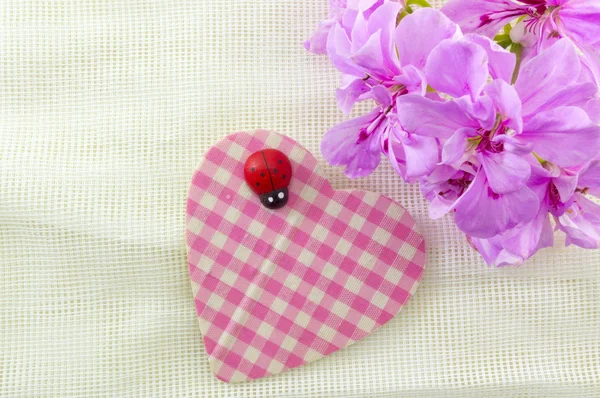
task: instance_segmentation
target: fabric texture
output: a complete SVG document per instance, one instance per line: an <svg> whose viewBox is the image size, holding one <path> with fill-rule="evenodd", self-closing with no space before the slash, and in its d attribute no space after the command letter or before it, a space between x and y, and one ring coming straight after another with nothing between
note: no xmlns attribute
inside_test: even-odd
<svg viewBox="0 0 600 398"><path fill-rule="evenodd" d="M316 158L294 140L276 133L261 130L251 133L235 133L220 141L208 150L193 177L187 201L186 234L190 275L201 330L211 369L219 379L228 382L238 382L273 375L317 360L361 340L392 319L403 307L416 291L425 266L425 242L414 220L402 206L377 193L361 191L335 191L323 176ZM244 178L245 161L254 153L262 154L267 147L279 150L289 158L294 175L289 183L289 200L283 208L272 210L265 208Z"/></svg>
<svg viewBox="0 0 600 398"><path fill-rule="evenodd" d="M344 119L334 100L339 77L326 58L308 54L301 44L327 12L328 0L1 0L0 15L0 397L98 396L119 397L371 397L599 397L600 389L600 252L573 248L545 250L519 269L488 269L448 218L431 221L417 187L403 184L386 163L368 178L349 181L340 170L326 166L318 150L324 131ZM230 386L216 379L210 370L199 329L186 264L185 226L186 192L203 153L227 134L260 128L272 130L291 136L317 156L334 188L371 190L393 198L409 210L427 239L428 263L420 288L398 316L367 338L328 357L280 375Z"/></svg>

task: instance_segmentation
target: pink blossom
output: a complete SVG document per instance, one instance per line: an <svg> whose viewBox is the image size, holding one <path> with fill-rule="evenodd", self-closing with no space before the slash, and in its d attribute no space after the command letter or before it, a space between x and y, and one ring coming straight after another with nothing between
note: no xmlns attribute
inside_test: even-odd
<svg viewBox="0 0 600 398"><path fill-rule="evenodd" d="M600 39L600 3L596 0L450 0L441 10L461 27L466 33L475 32L493 38L505 25L518 18L522 18L527 31L537 35L542 41L565 37L569 38L579 45L584 46L596 44Z"/></svg>
<svg viewBox="0 0 600 398"><path fill-rule="evenodd" d="M572 204L566 212L561 216L557 218L557 228L566 233L567 237L566 242L567 246L573 244L588 249L596 249L600 248L600 206L590 200L580 193L576 193Z"/></svg>
<svg viewBox="0 0 600 398"><path fill-rule="evenodd" d="M467 33L474 32L493 38L505 25L522 18L516 25L511 33L511 39L527 47L526 56L533 56L548 47L561 38L567 38L577 45L586 55L583 60L592 71L598 84L600 84L600 3L596 0L450 0L441 10Z"/></svg>
<svg viewBox="0 0 600 398"><path fill-rule="evenodd" d="M426 95L426 83L423 70L430 51L442 41L462 34L457 26L437 10L423 9L405 17L400 24L396 26L400 5L394 2L384 2L376 8L369 8L362 12L349 11L348 19L353 22L349 25L346 17L334 26L328 38L328 53L335 66L344 73L344 85L336 93L340 108L347 114L356 102L371 99L378 103L378 108L368 115L377 115L377 128L361 127L366 119L356 118L333 128L325 134L321 148L324 156L331 164L346 166L346 175L353 178L370 174L380 162L368 161L379 157L380 151L389 156L395 169L408 181L414 181L434 168L439 159L439 149L436 139L407 133L396 121L396 99L409 93L421 96ZM345 153L351 153L364 161L354 161ZM345 147L344 155L338 150Z"/></svg>
<svg viewBox="0 0 600 398"><path fill-rule="evenodd" d="M430 203L429 212L434 220L450 213L473 247L479 251L487 263L494 266L519 265L540 250L554 244L553 218L558 229L567 235L567 243L589 248L600 247L600 206L589 197L600 197L600 28L600 3L589 0L452 0L442 9L450 18L431 8L413 10L405 4L389 0L350 0L332 6L332 14L308 48L325 51L336 68L342 72L342 85L336 92L339 108L348 115L357 102L371 101L375 108L363 116L355 117L331 128L324 136L321 147L323 155L330 164L345 167L345 174L352 178L367 176L379 165L381 154L385 155L396 172L408 183L420 182L422 192ZM498 38L502 46L492 40L501 28L505 34ZM513 52L503 48L517 42L522 46L512 45ZM512 30L503 26L517 20Z"/></svg>
<svg viewBox="0 0 600 398"><path fill-rule="evenodd" d="M432 51L425 69L427 82L435 89L455 98L446 102L438 102L419 96L407 95L397 99L398 119L403 128L410 133L436 137L444 140L441 163L460 170L465 162L475 168L476 176L468 187L447 210L453 210L458 227L474 238L490 238L531 221L540 209L539 199L527 185L531 175L530 163L536 156L561 167L572 167L580 165L600 153L600 129L579 106L596 94L597 88L589 82L582 87L577 82L580 68L574 47L567 41L560 41L524 65L514 87L501 78L488 83L489 61L485 50L473 43L462 40L446 40ZM445 190L439 190L436 196L445 196ZM551 63L564 58L565 62Z"/></svg>
<svg viewBox="0 0 600 398"><path fill-rule="evenodd" d="M596 249L600 248L600 206L588 198L587 195L592 195L600 198L600 159L591 162L577 174L576 188L573 193L560 212L554 215L558 229L566 233L567 237L566 244L569 245L573 244L588 249Z"/></svg>
<svg viewBox="0 0 600 398"><path fill-rule="evenodd" d="M335 23L340 21L347 6L347 0L330 0L330 7L329 18L318 23L317 27L309 39L304 42L305 49L316 54L326 54L326 46L328 34Z"/></svg>

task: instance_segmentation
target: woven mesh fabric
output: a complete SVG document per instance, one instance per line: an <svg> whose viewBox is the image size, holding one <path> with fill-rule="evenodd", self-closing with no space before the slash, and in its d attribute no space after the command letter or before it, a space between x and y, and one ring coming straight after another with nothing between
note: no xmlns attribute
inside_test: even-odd
<svg viewBox="0 0 600 398"><path fill-rule="evenodd" d="M600 397L600 252L572 248L547 250L519 269L489 270L448 219L430 221L418 188L402 184L386 164L368 178L351 181L324 163L318 151L319 139L328 127L343 119L333 99L339 76L324 57L307 55L300 43L327 12L327 0L0 0L0 397L72 396L319 397ZM202 345L186 265L184 233L185 199L191 176L203 152L227 133L258 128L272 129L293 137L318 156L335 188L367 189L395 198L412 212L428 241L429 262L420 289L399 316L368 338L327 358L271 378L227 386L213 377Z"/></svg>

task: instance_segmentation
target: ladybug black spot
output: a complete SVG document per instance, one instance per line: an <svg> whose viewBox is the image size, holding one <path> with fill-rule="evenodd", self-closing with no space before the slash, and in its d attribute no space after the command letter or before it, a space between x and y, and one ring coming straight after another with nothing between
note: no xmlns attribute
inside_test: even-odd
<svg viewBox="0 0 600 398"><path fill-rule="evenodd" d="M282 175L282 179L286 179L286 175L284 175L286 174Z"/></svg>
<svg viewBox="0 0 600 398"><path fill-rule="evenodd" d="M256 186L259 186L261 184L258 182L256 182Z"/></svg>
<svg viewBox="0 0 600 398"><path fill-rule="evenodd" d="M264 177L265 175L265 174L261 172L261 177Z"/></svg>
<svg viewBox="0 0 600 398"><path fill-rule="evenodd" d="M277 173L277 169L273 169L273 173L276 174Z"/></svg>
<svg viewBox="0 0 600 398"><path fill-rule="evenodd" d="M282 164L283 163L281 159L279 159L278 162L278 164Z"/></svg>
<svg viewBox="0 0 600 398"><path fill-rule="evenodd" d="M251 171L254 172L255 170L254 166L253 168L252 166Z"/></svg>

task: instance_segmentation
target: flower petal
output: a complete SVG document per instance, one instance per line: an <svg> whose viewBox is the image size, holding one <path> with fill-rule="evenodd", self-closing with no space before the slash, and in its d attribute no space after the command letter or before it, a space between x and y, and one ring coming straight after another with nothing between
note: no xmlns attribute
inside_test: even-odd
<svg viewBox="0 0 600 398"><path fill-rule="evenodd" d="M358 4L356 4L356 8L360 11L364 13L371 14L369 13L373 12L376 7L381 4L382 0L359 0L354 2Z"/></svg>
<svg viewBox="0 0 600 398"><path fill-rule="evenodd" d="M492 38L511 20L519 16L513 12L507 12L518 8L516 4L510 1L488 0L450 0L440 9L443 13L460 26L465 33L477 32L486 36ZM484 16L492 14L489 19Z"/></svg>
<svg viewBox="0 0 600 398"><path fill-rule="evenodd" d="M382 79L390 79L400 72L399 66L392 39L396 24L396 16L401 8L400 4L393 2L384 2L381 4L376 4L369 9L373 12L359 12L353 24L351 24L351 59L367 73L374 75Z"/></svg>
<svg viewBox="0 0 600 398"><path fill-rule="evenodd" d="M426 199L430 201L429 212L430 219L439 219L453 209L455 204L462 194L465 186L469 184L473 177L474 170L457 170L450 166L446 165L439 165L429 174L422 178L420 182L421 190Z"/></svg>
<svg viewBox="0 0 600 398"><path fill-rule="evenodd" d="M595 99L598 92L598 88L594 83L588 82L576 83L568 86L559 91L552 96L543 104L538 108L538 112L552 109L563 106L569 106L584 107L589 103Z"/></svg>
<svg viewBox="0 0 600 398"><path fill-rule="evenodd" d="M516 55L503 48L487 37L472 33L464 36L463 40L474 43L482 47L488 55L488 65L490 74L493 79L502 79L507 83L511 83L513 73L516 66Z"/></svg>
<svg viewBox="0 0 600 398"><path fill-rule="evenodd" d="M560 200L564 203L568 203L572 198L573 194L574 194L578 184L578 175L574 173L568 173L562 168L561 174L552 181L558 192Z"/></svg>
<svg viewBox="0 0 600 398"><path fill-rule="evenodd" d="M406 161L406 181L413 181L417 178L426 175L434 169L439 160L439 146L436 139L432 137L425 137L412 134L406 137L401 140L402 143Z"/></svg>
<svg viewBox="0 0 600 398"><path fill-rule="evenodd" d="M378 30L375 34L371 35L366 43L349 58L353 61L366 72L381 77L386 76L389 74L384 61L384 55L381 43L381 36L382 32Z"/></svg>
<svg viewBox="0 0 600 398"><path fill-rule="evenodd" d="M522 106L521 101L514 87L502 80L495 80L485 87L485 93L492 98L497 112L502 116L502 118L508 127L512 128L518 134L522 133L523 122L521 114L522 112Z"/></svg>
<svg viewBox="0 0 600 398"><path fill-rule="evenodd" d="M600 99L595 98L589 101L581 107L586 111L586 112L590 118L594 123L600 123Z"/></svg>
<svg viewBox="0 0 600 398"><path fill-rule="evenodd" d="M461 34L458 26L439 11L432 8L424 8L418 10L402 19L395 32L395 40L398 50L401 65L404 66L412 65L419 69L424 67L428 56L432 49L436 47L442 40L451 38Z"/></svg>
<svg viewBox="0 0 600 398"><path fill-rule="evenodd" d="M366 74L349 60L351 53L351 43L345 30L339 23L336 23L328 36L327 47L327 54L336 68L343 73L363 78Z"/></svg>
<svg viewBox="0 0 600 398"><path fill-rule="evenodd" d="M574 107L561 107L546 111L538 114L525 124L522 135L518 135L518 139L531 143L535 152L542 158L562 167L578 166L595 157L600 153L600 126L593 123L582 109Z"/></svg>
<svg viewBox="0 0 600 398"><path fill-rule="evenodd" d="M390 136L387 141L384 145L384 153L386 153L388 157L390 164L396 173L402 177L406 181L410 183L415 181L408 181L406 170L406 155L402 143L397 140L394 136Z"/></svg>
<svg viewBox="0 0 600 398"><path fill-rule="evenodd" d="M349 30L350 33L349 36L351 44L351 52L354 53L364 46L367 42L371 36L369 29L367 16L362 12L356 12L352 22L348 21L344 21L344 27Z"/></svg>
<svg viewBox="0 0 600 398"><path fill-rule="evenodd" d="M328 35L335 23L335 20L325 20L318 23L317 27L309 39L304 42L304 46L306 50L315 54L325 54L327 47L326 47Z"/></svg>
<svg viewBox="0 0 600 398"><path fill-rule="evenodd" d="M598 42L600 37L600 3L596 0L572 0L558 9L558 16L567 36L579 44L588 45Z"/></svg>
<svg viewBox="0 0 600 398"><path fill-rule="evenodd" d="M480 95L475 102L466 96L456 100L469 117L477 121L482 129L486 131L492 130L496 122L496 112L495 105L491 97L487 95Z"/></svg>
<svg viewBox="0 0 600 398"><path fill-rule="evenodd" d="M520 265L523 261L523 259L506 251L502 245L502 238L500 234L493 237L485 239L483 239L467 236L468 240L471 244L478 252L489 266L498 267Z"/></svg>
<svg viewBox="0 0 600 398"><path fill-rule="evenodd" d="M469 240L472 244L482 255L487 263L492 266L499 267L508 265L513 266L521 265L541 249L554 246L554 236L547 209L543 206L532 221L516 227L502 235L497 235L489 239L469 238Z"/></svg>
<svg viewBox="0 0 600 398"><path fill-rule="evenodd" d="M581 67L575 48L568 40L562 39L557 42L544 51L531 59L522 66L515 87L522 101L524 115L534 115L542 105L546 103L558 92L572 84L575 83L580 73Z"/></svg>
<svg viewBox="0 0 600 398"><path fill-rule="evenodd" d="M505 150L514 154L520 155L522 156L530 154L533 150L533 144L528 142L518 140L518 136L506 135L494 136L493 142L498 143L502 142Z"/></svg>
<svg viewBox="0 0 600 398"><path fill-rule="evenodd" d="M380 44L382 49L383 61L386 69L397 75L400 71L400 66L394 44L394 36L396 25L397 16L402 6L397 2L388 1L379 6L369 17L369 32L372 34L377 31L381 31L381 40Z"/></svg>
<svg viewBox="0 0 600 398"><path fill-rule="evenodd" d="M356 79L351 82L345 86L341 88L336 90L336 97L338 104L340 108L345 114L349 114L353 106L364 94L368 93L372 89L366 83L363 79Z"/></svg>
<svg viewBox="0 0 600 398"><path fill-rule="evenodd" d="M600 188L600 160L594 160L580 173L578 181L578 186L585 188L592 189L596 189Z"/></svg>
<svg viewBox="0 0 600 398"><path fill-rule="evenodd" d="M558 228L567 234L566 246L573 244L580 247L588 249L595 249L600 248L600 206L586 198L584 195L576 194L576 199L568 211L556 219Z"/></svg>
<svg viewBox="0 0 600 398"><path fill-rule="evenodd" d="M481 153L479 156L489 184L494 193L501 194L506 194L520 189L528 180L531 174L531 168L529 163L522 157L512 153L506 151L498 153Z"/></svg>
<svg viewBox="0 0 600 398"><path fill-rule="evenodd" d="M367 130L378 118L382 116L380 110L376 109L366 115L340 123L332 128L325 134L321 143L321 151L325 159L333 166L346 166L345 174L350 178L354 178L369 175L372 171L376 169L380 161L380 153L377 145L378 135L382 132L379 130L373 131L365 138L360 135L367 134Z"/></svg>
<svg viewBox="0 0 600 398"><path fill-rule="evenodd" d="M592 76L595 83L600 86L600 41L590 46L582 46L581 49L585 56L581 58L582 66L586 68L588 73Z"/></svg>
<svg viewBox="0 0 600 398"><path fill-rule="evenodd" d="M457 98L468 94L473 102L478 97L485 86L489 75L488 68L488 56L484 49L480 46L473 43L461 41L444 40L431 51L426 63L425 72L428 83L437 90Z"/></svg>
<svg viewBox="0 0 600 398"><path fill-rule="evenodd" d="M411 134L442 138L448 138L458 129L465 127L479 128L478 123L467 116L457 101L439 102L417 95L409 94L400 97L396 100L398 119L403 129Z"/></svg>
<svg viewBox="0 0 600 398"><path fill-rule="evenodd" d="M392 105L393 101L392 95L386 87L382 85L376 85L371 90L371 95L372 99L378 103L383 109L385 109Z"/></svg>
<svg viewBox="0 0 600 398"><path fill-rule="evenodd" d="M348 1L346 0L330 0L329 3L330 7L330 11L329 16L332 18L340 19L347 8L348 6Z"/></svg>
<svg viewBox="0 0 600 398"><path fill-rule="evenodd" d="M511 230L502 236L502 245L508 252L521 258L522 262L534 255L538 251L543 248L552 247L554 244L554 235L547 208L542 206L533 220L517 227Z"/></svg>
<svg viewBox="0 0 600 398"><path fill-rule="evenodd" d="M544 201L548 194L548 189L553 177L560 174L560 169L554 165L556 172L553 168L549 170L539 163L540 162L536 160L531 163L531 175L529 180L527 184L530 189L535 192L538 197L540 201ZM547 165L551 165L549 162Z"/></svg>
<svg viewBox="0 0 600 398"><path fill-rule="evenodd" d="M461 164L466 160L465 157L469 157L473 149L475 149L473 145L469 144L468 138L478 136L477 130L470 128L461 128L456 131L444 144L442 152L442 163L448 165Z"/></svg>
<svg viewBox="0 0 600 398"><path fill-rule="evenodd" d="M538 212L540 204L537 195L526 186L507 194L501 195L494 193L488 183L485 173L480 172L465 193L457 202L455 208L455 220L458 227L468 235L478 238L489 238L504 232L520 224L531 221Z"/></svg>
<svg viewBox="0 0 600 398"><path fill-rule="evenodd" d="M427 94L426 90L427 86L424 73L412 65L408 65L410 66L403 67L401 75L395 77L394 81L405 86L407 91L410 93L414 93L423 96Z"/></svg>

